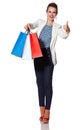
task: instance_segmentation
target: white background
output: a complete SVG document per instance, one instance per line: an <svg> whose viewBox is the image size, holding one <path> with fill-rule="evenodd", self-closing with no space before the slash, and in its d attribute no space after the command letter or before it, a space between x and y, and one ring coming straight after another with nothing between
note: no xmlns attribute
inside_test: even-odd
<svg viewBox="0 0 84 130"><path fill-rule="evenodd" d="M14 45L18 35L20 31L24 31L24 25L29 22L33 22L39 18L46 19L46 8L49 2L53 2L50 0L16 0L18 1L10 0L4 0L0 2L0 130L28 130L29 128L33 130L45 129L40 126L39 119L39 112L38 99L36 82L34 70L33 65L33 61L25 61L12 55L11 56L11 51ZM60 24L64 25L68 19L71 30L70 36L66 40L59 38L58 39L56 47L57 57L58 62L54 69L53 82L53 92L54 90L51 110L51 117L50 121L49 128L47 126L46 130L73 130L77 129L80 130L84 130L84 31L83 33L84 28L83 11L84 13L83 1L81 0L74 1L68 0L52 0L58 4L58 15L56 20Z"/></svg>

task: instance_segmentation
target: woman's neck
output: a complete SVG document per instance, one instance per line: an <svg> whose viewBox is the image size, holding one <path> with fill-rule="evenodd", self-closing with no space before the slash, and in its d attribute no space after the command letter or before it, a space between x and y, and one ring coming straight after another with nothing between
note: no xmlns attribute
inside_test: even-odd
<svg viewBox="0 0 84 130"><path fill-rule="evenodd" d="M53 19L53 21L47 20L46 24L52 26L54 21Z"/></svg>

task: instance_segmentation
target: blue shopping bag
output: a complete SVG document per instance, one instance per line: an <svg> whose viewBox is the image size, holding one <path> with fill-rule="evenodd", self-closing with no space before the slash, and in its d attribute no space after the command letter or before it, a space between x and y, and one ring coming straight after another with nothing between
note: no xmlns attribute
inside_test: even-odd
<svg viewBox="0 0 84 130"><path fill-rule="evenodd" d="M25 43L27 37L27 33L21 32L20 33L13 48L11 54L19 57L22 57L23 52Z"/></svg>

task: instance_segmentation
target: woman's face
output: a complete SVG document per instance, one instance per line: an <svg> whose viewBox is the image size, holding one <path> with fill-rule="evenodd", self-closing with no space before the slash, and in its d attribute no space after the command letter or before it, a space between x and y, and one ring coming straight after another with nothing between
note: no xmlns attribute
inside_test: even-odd
<svg viewBox="0 0 84 130"><path fill-rule="evenodd" d="M49 7L47 11L46 10L47 15L47 19L51 21L53 21L57 14L56 12L56 8L52 7Z"/></svg>

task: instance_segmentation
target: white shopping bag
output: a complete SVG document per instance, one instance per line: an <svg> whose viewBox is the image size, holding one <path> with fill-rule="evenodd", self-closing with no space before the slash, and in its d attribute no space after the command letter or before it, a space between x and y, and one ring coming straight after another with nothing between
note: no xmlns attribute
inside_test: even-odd
<svg viewBox="0 0 84 130"><path fill-rule="evenodd" d="M28 60L32 59L31 52L30 39L28 34L25 42L24 51L23 49L22 59L24 60Z"/></svg>

